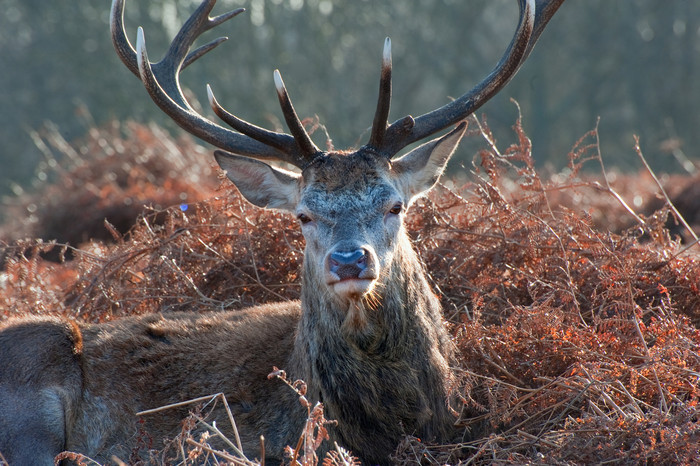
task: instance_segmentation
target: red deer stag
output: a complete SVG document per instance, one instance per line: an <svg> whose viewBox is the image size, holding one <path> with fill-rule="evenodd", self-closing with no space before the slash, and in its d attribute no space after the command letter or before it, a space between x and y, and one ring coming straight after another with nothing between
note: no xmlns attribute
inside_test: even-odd
<svg viewBox="0 0 700 466"><path fill-rule="evenodd" d="M185 130L221 149L214 152L217 162L248 201L258 206L284 210L296 215L306 241L300 302L286 302L237 311L214 313L169 313L141 316L95 325L45 318L28 318L11 322L0 333L0 450L11 465L52 465L54 456L67 449L101 460L129 455L139 428L135 412L214 393L225 393L241 432L243 449L250 457L259 454L259 435L265 436L266 459L280 460L285 445L295 445L307 415L290 389L280 382L266 380L274 365L308 382L307 398L324 403L327 417L338 422L330 428L331 438L367 462L385 464L402 436L411 433L427 440L446 440L455 435L448 399L452 379L452 345L443 325L441 309L402 223L407 209L416 198L429 190L437 181L464 132L464 120L510 80L563 0L519 0L520 18L513 40L492 73L465 95L419 118L407 116L388 125L391 88L390 40L386 39L381 70L379 99L368 143L356 151L324 152L313 143L296 114L278 71L273 76L289 134L272 132L239 119L222 108L208 89L211 108L232 130L226 129L198 114L183 95L179 83L179 71L224 41L220 38L189 52L197 36L237 15L241 9L214 18L208 17L216 0L204 0L175 37L164 59L152 64L147 57L143 31L139 28L135 50L127 39L123 25L124 0L112 0L111 33L117 53L128 68L141 79L154 102ZM184 414L182 410L167 410L142 418L153 439L174 435ZM400 149L456 124L453 130L395 159ZM257 159L282 161L298 167L298 173L275 168ZM218 412L221 427L225 413Z"/></svg>

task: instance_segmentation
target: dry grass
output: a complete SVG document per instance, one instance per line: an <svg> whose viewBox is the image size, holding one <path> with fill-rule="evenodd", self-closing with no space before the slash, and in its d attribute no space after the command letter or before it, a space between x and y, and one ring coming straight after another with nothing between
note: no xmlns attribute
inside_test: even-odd
<svg viewBox="0 0 700 466"><path fill-rule="evenodd" d="M668 207L650 213L634 203L636 194L651 200L658 189L649 176L618 176L615 182L582 174L581 166L601 163L596 130L586 135L571 149L569 169L544 180L533 167L529 141L517 123L518 144L500 151L483 121L471 131L485 136L485 149L475 158L473 183L458 189L440 188L412 209L407 225L444 304L445 316L459 352L457 371L461 376L463 407L458 424L463 435L446 445L431 445L408 436L393 455L401 464L586 464L611 462L625 464L686 464L700 461L700 414L698 410L700 367L700 247L675 240L666 229ZM78 163L39 194L18 200L18 209L40 199L50 199L47 209L35 209L28 225L3 229L5 262L0 281L0 317L28 314L59 314L91 322L160 310L229 308L298 297L303 241L293 219L285 215L257 209L244 202L232 187L196 187L214 178L205 174L210 157L185 139L177 150L154 128L133 127L127 139L112 127L96 130L81 147L88 147ZM58 238L76 226L71 219L109 202L120 206L120 196L174 191L199 199L183 209L180 198L158 201L159 205L176 204L164 210L146 210L128 231L109 227L99 241L70 240L71 261L53 262L41 256L55 245L43 241L18 239L26 234L47 239ZM183 170L184 164L158 154L192 156L187 165L198 165L198 180L147 169L136 158L149 147L154 165ZM196 462L208 455L204 439L192 439L184 429L181 438L157 454L176 449ZM134 150L116 150L111 166L92 154L94 140L117 144ZM131 167L123 184L105 175L118 161ZM64 189L66 181L77 177L93 189ZM40 224L64 225L63 232L41 232Z"/></svg>
<svg viewBox="0 0 700 466"><path fill-rule="evenodd" d="M37 172L38 191L3 200L6 223L0 227L0 238L44 238L75 246L89 240L110 241L115 234L124 235L144 212L156 212L173 205L196 202L211 197L217 186L213 162L208 151L188 138L174 140L163 130L153 125L146 126L133 122L115 123L91 129L82 140L70 145L51 124L33 134L34 141L45 157ZM56 260L59 251L47 257ZM105 221L109 222L110 228L105 228Z"/></svg>

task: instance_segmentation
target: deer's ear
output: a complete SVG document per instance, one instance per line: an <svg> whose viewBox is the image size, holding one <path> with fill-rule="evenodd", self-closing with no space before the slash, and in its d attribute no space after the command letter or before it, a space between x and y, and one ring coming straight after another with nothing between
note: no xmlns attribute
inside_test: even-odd
<svg viewBox="0 0 700 466"><path fill-rule="evenodd" d="M244 197L253 204L260 207L294 211L298 200L298 183L299 175L272 167L260 161L245 157L235 155L222 151L217 150L214 154L216 160L220 167L225 171L228 178L233 182Z"/></svg>
<svg viewBox="0 0 700 466"><path fill-rule="evenodd" d="M466 123L462 121L454 130L442 137L428 142L420 146L398 159L392 162L392 168L397 177L400 186L404 191L406 196L411 199L431 189L437 182L449 160L459 143L466 129Z"/></svg>

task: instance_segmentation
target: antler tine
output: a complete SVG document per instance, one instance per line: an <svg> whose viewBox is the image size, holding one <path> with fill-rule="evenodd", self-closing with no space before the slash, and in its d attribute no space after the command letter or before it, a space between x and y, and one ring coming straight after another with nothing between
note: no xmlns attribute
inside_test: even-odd
<svg viewBox="0 0 700 466"><path fill-rule="evenodd" d="M378 149L392 157L398 153L403 147L427 137L466 118L479 108L509 82L529 54L547 23L565 0L518 0L520 13L519 22L514 36L500 61L489 75L472 89L457 99L433 111L413 119L409 116L396 121L387 128L383 144Z"/></svg>
<svg viewBox="0 0 700 466"><path fill-rule="evenodd" d="M113 0L110 13L110 30L112 41L118 56L129 70L135 75L140 78L136 56L136 51L129 41L125 31L124 22L124 0Z"/></svg>
<svg viewBox="0 0 700 466"><path fill-rule="evenodd" d="M202 56L215 48L219 45L229 39L226 37L221 37L199 47L195 50L189 53L186 57L182 64L180 69L183 70L191 64Z"/></svg>
<svg viewBox="0 0 700 466"><path fill-rule="evenodd" d="M313 160L314 156L321 152L319 148L314 143L306 131L293 106L281 76L279 70L274 70L274 80L279 100L287 126L303 154L307 156L309 161Z"/></svg>
<svg viewBox="0 0 700 466"><path fill-rule="evenodd" d="M535 25L531 37L524 55L521 60L521 64L528 58L538 39L544 30L549 21L553 16L565 0L536 0Z"/></svg>
<svg viewBox="0 0 700 466"><path fill-rule="evenodd" d="M372 127L371 134L368 144L371 148L378 149L382 147L388 124L388 117L390 108L392 89L392 83L391 76L392 70L391 41L389 37L386 37L383 52L378 101Z"/></svg>
<svg viewBox="0 0 700 466"><path fill-rule="evenodd" d="M189 105L180 87L178 72L223 42L226 38L215 39L189 53L190 46L202 33L240 14L244 10L240 9L212 18L208 16L217 0L204 0L179 31L162 60L153 64L148 60L143 30L139 28L136 50L129 42L124 27L124 0L113 0L111 12L111 30L113 43L118 55L127 67L140 78L153 101L181 127L195 136L224 150L253 158L284 161L301 168L308 164L308 156L297 147L294 137L288 134L268 132L261 135L274 136L269 138L262 137L256 138L229 130L201 116ZM251 127L255 126L238 119Z"/></svg>
<svg viewBox="0 0 700 466"><path fill-rule="evenodd" d="M213 18L207 18L217 0L205 0L181 29L171 45L164 61L181 64L180 71L196 60L228 39L227 37L218 38L198 48L184 57L184 55L197 37L202 33L232 18L246 10L241 8ZM110 26L113 43L120 58L124 63L136 76L140 77L136 56L136 51L129 41L125 31L124 22L124 10L125 0L113 0L110 15ZM159 66L154 63L154 67Z"/></svg>
<svg viewBox="0 0 700 466"><path fill-rule="evenodd" d="M153 65L154 69L162 67L166 70L175 71L170 73L163 73L164 77L179 80L179 71L185 68L185 63L190 64L225 41L228 37L223 37L210 42L189 53L189 50L196 39L203 33L245 11L245 9L240 8L211 19L209 15L217 0L204 0L180 29L171 43L167 52L161 61ZM187 106L186 101L181 102Z"/></svg>
<svg viewBox="0 0 700 466"><path fill-rule="evenodd" d="M286 152L293 150L292 146L295 144L294 139L283 133L278 133L259 127L237 117L226 110L218 103L209 84L207 84L207 93L209 102L211 107L218 117L234 129L239 132L261 142L271 145L276 148Z"/></svg>
<svg viewBox="0 0 700 466"><path fill-rule="evenodd" d="M193 62L219 45L228 39L228 37L220 37L222 38L215 39L206 44L199 47L193 51L187 54L180 70L184 69ZM207 27L201 32L211 29L228 20L244 12L246 8L240 8L207 20ZM212 9L215 1L214 0L211 5ZM208 9L207 14L211 11L211 8ZM198 13L195 10L195 15ZM183 29L187 26L185 25Z"/></svg>

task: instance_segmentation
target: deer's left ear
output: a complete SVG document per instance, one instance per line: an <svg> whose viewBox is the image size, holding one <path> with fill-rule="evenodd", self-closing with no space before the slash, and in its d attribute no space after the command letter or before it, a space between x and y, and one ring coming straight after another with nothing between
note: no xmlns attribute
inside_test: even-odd
<svg viewBox="0 0 700 466"><path fill-rule="evenodd" d="M454 130L442 137L428 142L420 146L398 159L392 162L392 169L396 176L399 185L410 200L429 190L435 185L443 172L447 163L454 152L465 132L467 126L466 122L461 122Z"/></svg>
<svg viewBox="0 0 700 466"><path fill-rule="evenodd" d="M298 176L293 173L278 169L257 160L228 153L217 149L214 154L219 166L226 171L226 175L236 186L242 195L250 202L259 207L285 210L293 212L296 207L298 192Z"/></svg>

